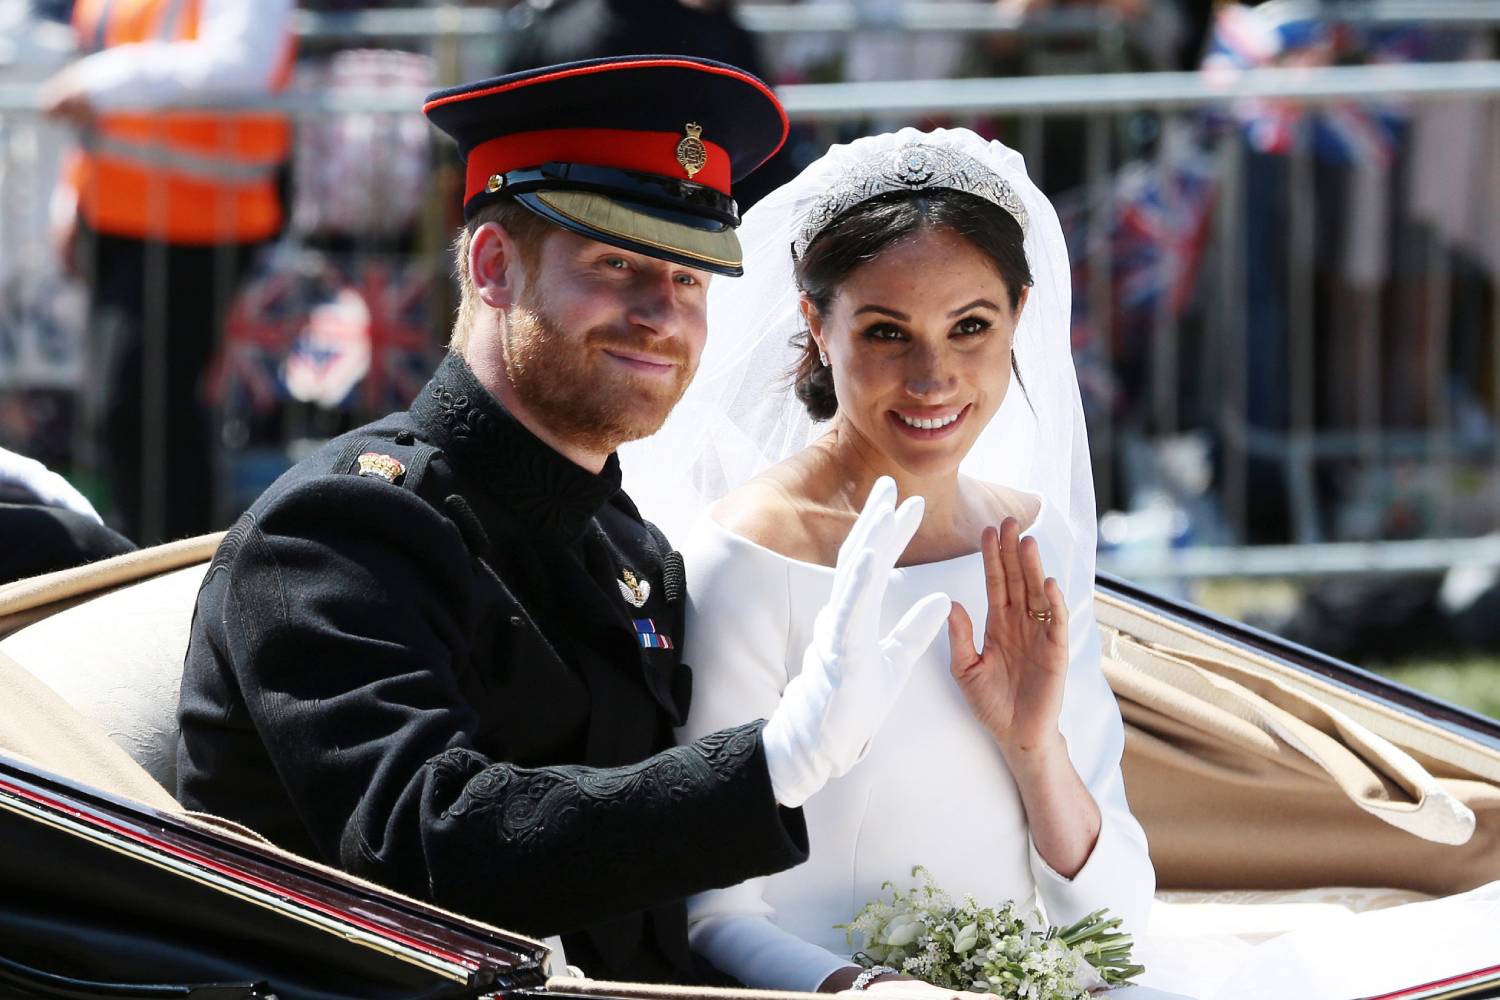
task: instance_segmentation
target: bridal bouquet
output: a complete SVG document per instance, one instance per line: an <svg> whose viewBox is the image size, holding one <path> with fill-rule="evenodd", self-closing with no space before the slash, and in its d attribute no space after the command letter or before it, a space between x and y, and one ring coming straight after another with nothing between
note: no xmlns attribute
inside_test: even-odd
<svg viewBox="0 0 1500 1000"><path fill-rule="evenodd" d="M997 908L980 907L968 894L958 906L937 886L927 870L919 865L912 873L921 883L904 893L885 882L891 899L870 901L849 924L838 926L846 931L852 950L856 933L863 937L863 946L853 957L863 966L886 965L943 988L991 993L1009 1000L1083 1000L1092 989L1126 984L1144 968L1130 963L1131 937L1119 931L1121 921L1100 910L1067 927L1048 926L1034 910L1009 902Z"/></svg>

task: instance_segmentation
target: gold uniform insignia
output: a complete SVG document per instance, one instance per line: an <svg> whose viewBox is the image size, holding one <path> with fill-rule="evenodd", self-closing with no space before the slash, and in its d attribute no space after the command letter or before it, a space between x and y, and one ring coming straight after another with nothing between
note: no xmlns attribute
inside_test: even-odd
<svg viewBox="0 0 1500 1000"><path fill-rule="evenodd" d="M631 569L625 568L622 573L622 579L617 581L622 597L634 607L639 608L643 606L650 594L650 582L644 579L638 580Z"/></svg>
<svg viewBox="0 0 1500 1000"><path fill-rule="evenodd" d="M685 127L686 135L676 146L675 153L677 160L686 172L690 179L706 165L708 152L705 145L701 140L702 126L695 123L687 123Z"/></svg>
<svg viewBox="0 0 1500 1000"><path fill-rule="evenodd" d="M359 476L377 478L392 484L397 483L406 471L404 464L394 457L383 453L365 452L357 457Z"/></svg>

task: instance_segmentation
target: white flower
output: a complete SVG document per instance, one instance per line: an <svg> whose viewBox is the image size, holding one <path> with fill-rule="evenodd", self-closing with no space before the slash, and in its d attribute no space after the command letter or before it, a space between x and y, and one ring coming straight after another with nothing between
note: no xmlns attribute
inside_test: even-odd
<svg viewBox="0 0 1500 1000"><path fill-rule="evenodd" d="M916 941L923 931L923 925L921 921L908 914L902 914L891 921L886 927L882 935L883 943L893 947L903 947Z"/></svg>
<svg viewBox="0 0 1500 1000"><path fill-rule="evenodd" d="M865 943L859 958L867 964L890 964L937 986L991 993L1004 1000L1088 1000L1088 985L1114 985L1128 981L1129 960L1112 957L1109 966L1094 970L1086 956L1100 954L1099 938L1119 927L1119 920L1101 920L1102 910L1067 928L1051 928L1035 909L1008 902L997 908L980 907L970 895L958 907L933 881L929 872L919 867L912 871L919 884L903 892L886 883L887 899L872 901L845 927L852 941L857 931Z"/></svg>

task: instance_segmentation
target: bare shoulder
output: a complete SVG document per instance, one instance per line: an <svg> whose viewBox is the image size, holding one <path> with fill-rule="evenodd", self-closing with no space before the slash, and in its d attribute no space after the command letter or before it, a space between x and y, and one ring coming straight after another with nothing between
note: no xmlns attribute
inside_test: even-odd
<svg viewBox="0 0 1500 1000"><path fill-rule="evenodd" d="M1007 517L1016 517L1023 531L1035 524L1040 512L1042 499L1036 495L994 483L971 480L977 488L991 523L997 525Z"/></svg>
<svg viewBox="0 0 1500 1000"><path fill-rule="evenodd" d="M733 491L710 507L709 516L728 531L757 545L791 559L821 563L823 554L818 531L814 529L819 520L808 516L811 504L798 490L795 476L779 466L768 470Z"/></svg>
<svg viewBox="0 0 1500 1000"><path fill-rule="evenodd" d="M767 542L782 535L795 521L791 499L779 484L765 477L759 477L744 484L710 506L709 514L714 521L731 532L757 544L770 546Z"/></svg>

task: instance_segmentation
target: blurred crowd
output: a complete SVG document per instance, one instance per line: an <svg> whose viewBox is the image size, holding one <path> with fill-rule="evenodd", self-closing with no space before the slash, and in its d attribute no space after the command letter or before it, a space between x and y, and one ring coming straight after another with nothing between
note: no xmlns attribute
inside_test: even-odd
<svg viewBox="0 0 1500 1000"><path fill-rule="evenodd" d="M142 545L224 527L273 477L317 441L407 401L440 357L453 301L443 248L457 222L454 160L417 114L421 94L453 80L614 53L686 52L744 66L776 84L1193 70L1206 80L1273 66L1365 65L1494 58L1497 25L1450 27L1329 17L1343 8L1286 0L1249 4L1188 0L998 0L1005 30L901 33L888 27L914 0L856 0L864 27L849 32L751 34L732 0L528 0L463 4L495 16L500 30L480 35L369 38L347 14L424 6L420 1L142 0L0 0L0 83L37 84L43 119L9 110L0 120L0 444L66 472L116 530ZM919 122L964 124L1020 149L1061 215L1075 267L1074 348L1094 438L1105 547L1476 535L1496 525L1495 339L1500 113L1490 100L1303 105L1267 101L1176 113L1112 112L1102 130L1086 114L996 115ZM208 109L149 114L183 99L240 101L284 93L357 101L372 94L411 94L410 113L232 114ZM827 126L797 125L787 147L743 191L742 210L837 140L900 123L882 118ZM1242 264L1241 347L1227 347L1220 275ZM1226 422L1223 370L1243 372L1245 411ZM1329 443L1314 462L1289 462L1289 441L1310 430ZM1436 437L1451 442L1442 462L1398 442ZM170 204L210 207L163 211L152 184L171 185ZM787 0L765 6L815 8L835 0Z"/></svg>

